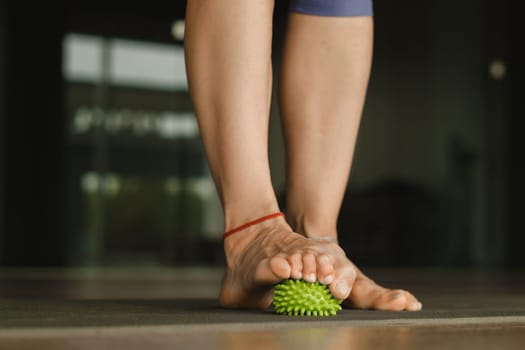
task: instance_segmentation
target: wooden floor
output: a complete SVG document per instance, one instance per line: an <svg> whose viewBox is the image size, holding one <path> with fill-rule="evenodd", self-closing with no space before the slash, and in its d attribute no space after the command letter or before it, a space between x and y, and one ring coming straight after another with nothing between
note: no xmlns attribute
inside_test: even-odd
<svg viewBox="0 0 525 350"><path fill-rule="evenodd" d="M60 270L0 270L0 349L193 349L402 349L525 349L525 271L435 270L393 270L379 269L367 271L373 278L389 287L402 287L412 291L423 301L424 309L417 313L355 310L342 310L337 316L325 318L278 316L271 310L229 310L221 308L216 300L222 269L82 269Z"/></svg>

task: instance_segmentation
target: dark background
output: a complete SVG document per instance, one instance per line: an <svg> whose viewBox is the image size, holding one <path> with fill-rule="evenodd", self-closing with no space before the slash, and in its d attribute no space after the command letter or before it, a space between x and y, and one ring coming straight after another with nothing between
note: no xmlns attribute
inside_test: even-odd
<svg viewBox="0 0 525 350"><path fill-rule="evenodd" d="M521 50L517 2L460 1L454 2L405 0L401 2L375 1L375 55L368 95L352 173L339 224L341 243L359 264L384 266L445 266L512 267L524 266L525 229L522 218L524 191L523 153L525 149L522 92L524 58ZM82 244L81 234L71 229L82 216L80 196L70 184L76 181L71 169L88 169L94 166L75 153L67 139L67 86L62 75L62 42L67 32L137 40L182 46L169 34L173 21L184 18L184 1L127 3L69 2L62 7L51 9L48 3L25 4L19 1L5 1L0 3L0 266L68 266L83 264L72 258ZM137 264L134 256L148 251L160 265L217 265L222 263L220 231L216 239L204 238L192 225L180 226L173 238L154 240L155 220L150 220L128 235L125 228L104 231L130 236L129 241L114 240L106 245L106 253L96 257L95 264L111 264L104 254L109 255L112 244L125 251L129 264ZM156 148L131 148L122 152L113 170L145 176L174 173L184 179L202 170L193 162L202 155L199 142L162 144ZM278 123L272 113L271 159L276 190L283 200L283 157ZM279 47L286 16L286 1L276 1L274 54L275 68L279 66ZM489 69L496 60L506 66L506 74L500 77L491 75ZM189 110L187 91L174 96L176 107ZM183 195L176 200L180 208L192 208L193 198ZM173 155L182 166L156 168L155 164L165 164ZM179 211L174 216L177 222L189 219ZM81 151L87 154L93 151L87 146ZM178 247L166 250L171 243Z"/></svg>

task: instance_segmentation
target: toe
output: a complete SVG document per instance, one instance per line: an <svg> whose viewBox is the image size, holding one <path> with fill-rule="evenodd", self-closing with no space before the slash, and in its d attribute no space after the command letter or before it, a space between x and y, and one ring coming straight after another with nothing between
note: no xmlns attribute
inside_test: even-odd
<svg viewBox="0 0 525 350"><path fill-rule="evenodd" d="M334 278L334 266L332 260L329 256L322 254L317 257L317 278L321 283L325 284L329 284L333 282Z"/></svg>
<svg viewBox="0 0 525 350"><path fill-rule="evenodd" d="M291 278L296 279L301 279L302 277L303 264L302 257L300 254L291 254L287 259L288 262L291 268Z"/></svg>
<svg viewBox="0 0 525 350"><path fill-rule="evenodd" d="M291 270L290 264L288 262L284 257L280 256L274 256L269 260L269 264L270 268L274 275L278 277L280 280L290 278Z"/></svg>
<svg viewBox="0 0 525 350"><path fill-rule="evenodd" d="M315 282L317 278L316 259L314 255L312 254L307 253L302 256L303 264L303 268L302 275L304 280L308 282Z"/></svg>
<svg viewBox="0 0 525 350"><path fill-rule="evenodd" d="M260 262L257 267L255 273L255 279L257 283L268 284L273 284L278 282L284 279L290 278L291 269L289 263L284 257L280 256L274 256L274 257L266 259Z"/></svg>
<svg viewBox="0 0 525 350"><path fill-rule="evenodd" d="M342 300L346 299L349 296L356 277L356 273L354 269L349 265L342 268L337 271L333 282L329 286L332 293L337 299Z"/></svg>
<svg viewBox="0 0 525 350"><path fill-rule="evenodd" d="M406 304L405 310L410 311L418 311L422 309L422 305L413 294L410 293L405 291L406 300Z"/></svg>
<svg viewBox="0 0 525 350"><path fill-rule="evenodd" d="M416 302L411 303L407 306L406 310L409 311L420 311L422 309L422 305L421 302L416 301Z"/></svg>
<svg viewBox="0 0 525 350"><path fill-rule="evenodd" d="M389 290L384 293L378 298L374 304L373 308L378 310L399 311L416 311L420 310L422 306L412 294L404 290L398 290Z"/></svg>
<svg viewBox="0 0 525 350"><path fill-rule="evenodd" d="M405 291L401 290L389 290L377 299L375 304L373 307L374 309L388 311L401 311L405 309L407 304L407 295Z"/></svg>

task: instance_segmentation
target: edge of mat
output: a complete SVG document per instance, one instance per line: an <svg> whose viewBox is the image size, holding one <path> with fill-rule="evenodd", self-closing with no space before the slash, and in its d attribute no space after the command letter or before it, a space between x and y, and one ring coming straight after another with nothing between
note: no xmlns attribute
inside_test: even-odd
<svg viewBox="0 0 525 350"><path fill-rule="evenodd" d="M495 316L491 317L475 317L428 319L423 318L413 319L366 320L332 321L326 319L306 323L294 321L274 323L220 323L181 325L163 325L129 326L82 327L60 328L35 328L13 329L0 329L0 339L27 337L34 338L39 337L76 336L95 335L99 336L110 335L125 335L131 333L135 335L139 333L160 335L165 334L171 334L178 331L182 332L203 331L213 332L222 331L263 331L279 329L341 327L370 328L383 327L419 327L484 325L493 324L497 325L508 324L525 324L525 316Z"/></svg>

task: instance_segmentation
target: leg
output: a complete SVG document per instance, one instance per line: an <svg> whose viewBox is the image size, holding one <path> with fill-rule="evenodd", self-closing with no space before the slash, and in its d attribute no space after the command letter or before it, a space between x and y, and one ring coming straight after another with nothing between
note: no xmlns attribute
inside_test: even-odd
<svg viewBox="0 0 525 350"><path fill-rule="evenodd" d="M269 108L271 92L271 45L273 0L188 0L186 18L185 48L189 86L210 168L223 206L227 231L251 220L279 210L271 182L267 151ZM271 302L271 290L274 283L287 278L311 278L310 272L318 273L312 277L327 284L340 299L348 295L356 273L342 251L328 244L315 244L294 232L281 217L251 227L225 239L225 249L227 265L220 297L221 303L226 306L239 307L267 307Z"/></svg>
<svg viewBox="0 0 525 350"><path fill-rule="evenodd" d="M284 130L288 155L287 184L287 208L289 221L293 229L310 237L323 237L337 241L336 225L350 169L368 82L372 53L373 21L371 16L351 17L327 17L290 13L282 67L280 95ZM376 284L355 267L358 275L347 304L354 307L396 310L416 310L422 307L410 293L399 290L388 290Z"/></svg>

